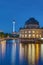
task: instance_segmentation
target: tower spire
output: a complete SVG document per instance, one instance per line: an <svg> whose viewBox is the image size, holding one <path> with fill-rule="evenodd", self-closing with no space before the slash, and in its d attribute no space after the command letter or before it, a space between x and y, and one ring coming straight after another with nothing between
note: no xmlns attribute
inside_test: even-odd
<svg viewBox="0 0 43 65"><path fill-rule="evenodd" d="M15 32L15 20L13 20L13 32Z"/></svg>

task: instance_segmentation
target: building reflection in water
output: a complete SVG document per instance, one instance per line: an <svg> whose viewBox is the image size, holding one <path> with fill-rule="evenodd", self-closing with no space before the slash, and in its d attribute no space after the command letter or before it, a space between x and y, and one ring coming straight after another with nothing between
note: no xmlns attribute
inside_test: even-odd
<svg viewBox="0 0 43 65"><path fill-rule="evenodd" d="M10 61L14 64L15 64L16 54L16 44L14 39L12 45L12 49L11 56L12 54L11 59L13 61Z"/></svg>
<svg viewBox="0 0 43 65"><path fill-rule="evenodd" d="M43 56L42 48L43 49L43 44L42 47L40 47L40 44L37 43L37 44L31 43L31 44L29 43L29 44L24 44L24 46L22 45L22 43L20 44L20 59L22 61L24 55L26 59L28 59L28 63L29 63L29 65L35 65L35 64L38 65L39 57L40 57L40 48L41 48L41 56ZM42 58L43 58L43 57Z"/></svg>
<svg viewBox="0 0 43 65"><path fill-rule="evenodd" d="M37 44L35 46L36 51L35 49L35 54L36 64L38 65L38 63L40 55L40 46L41 45Z"/></svg>
<svg viewBox="0 0 43 65"><path fill-rule="evenodd" d="M24 55L24 46L23 48L21 42L20 45L20 59L22 62Z"/></svg>
<svg viewBox="0 0 43 65"><path fill-rule="evenodd" d="M43 63L43 44L41 44L41 60Z"/></svg>
<svg viewBox="0 0 43 65"><path fill-rule="evenodd" d="M31 48L31 44L28 44L28 61L30 65L31 63L31 55L32 51Z"/></svg>
<svg viewBox="0 0 43 65"><path fill-rule="evenodd" d="M2 59L5 55L6 47L6 40L2 41L1 40L1 44L2 54Z"/></svg>
<svg viewBox="0 0 43 65"><path fill-rule="evenodd" d="M28 44L25 44L25 43L20 43L18 44L15 41L14 39L12 44L11 43L9 44L10 46L9 47L7 46L7 50L9 53L8 54L10 56L11 55L11 63L12 63L12 65L16 65L17 63L16 62L18 61L18 59L20 60L20 65L39 65L38 61L39 62L39 59L41 57L41 60L43 62L43 44L40 43L40 44L39 43L28 43ZM6 46L7 45L5 40L0 43L1 46L0 46L0 48L2 51L1 52L2 53L2 58L5 57L5 54L8 57L6 54L7 54L6 52ZM22 64L27 62L28 64ZM18 56L18 53L19 53L19 56ZM11 51L9 49L11 49ZM18 57L18 59L16 59ZM10 48L11 47L11 48ZM18 47L18 48L17 48ZM9 49L8 48L9 48ZM17 56L17 57L16 57ZM10 57L9 57L10 58ZM42 64L43 65L43 64Z"/></svg>
<svg viewBox="0 0 43 65"><path fill-rule="evenodd" d="M32 64L36 65L35 64L35 44L32 44L32 54L31 52L32 56L31 55L32 59L31 57L32 60Z"/></svg>

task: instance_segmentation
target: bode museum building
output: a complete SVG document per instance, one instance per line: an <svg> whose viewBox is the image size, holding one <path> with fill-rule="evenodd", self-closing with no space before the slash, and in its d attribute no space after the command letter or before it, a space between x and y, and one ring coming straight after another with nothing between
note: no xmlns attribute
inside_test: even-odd
<svg viewBox="0 0 43 65"><path fill-rule="evenodd" d="M30 18L30 19L26 21L24 26L25 27L21 28L20 29L19 35L20 39L43 39L43 27L41 28L38 21L34 18Z"/></svg>

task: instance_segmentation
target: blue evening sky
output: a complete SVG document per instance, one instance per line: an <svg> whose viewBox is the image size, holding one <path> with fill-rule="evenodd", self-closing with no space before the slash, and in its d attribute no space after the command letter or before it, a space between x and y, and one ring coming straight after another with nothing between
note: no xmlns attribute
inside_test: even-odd
<svg viewBox="0 0 43 65"><path fill-rule="evenodd" d="M14 18L16 21L16 31L18 31L20 27L22 27L24 25L25 21L31 17L33 17L37 19L39 22L41 27L42 25L43 27L43 0L0 0L0 30L5 31L3 32L8 32L8 33L12 32L12 22Z"/></svg>

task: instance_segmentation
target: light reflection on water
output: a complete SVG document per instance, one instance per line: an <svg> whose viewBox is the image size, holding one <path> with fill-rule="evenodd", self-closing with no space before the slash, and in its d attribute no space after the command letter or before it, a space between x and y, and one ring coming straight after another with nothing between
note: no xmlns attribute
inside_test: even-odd
<svg viewBox="0 0 43 65"><path fill-rule="evenodd" d="M12 64L15 64L16 54L16 45L15 40L11 41L13 42L12 49L12 51L11 56L12 54L11 58L12 62L11 60Z"/></svg>
<svg viewBox="0 0 43 65"><path fill-rule="evenodd" d="M2 41L1 43L2 53L2 59L4 57L6 48L6 41Z"/></svg>
<svg viewBox="0 0 43 65"><path fill-rule="evenodd" d="M40 49L39 51L40 45L38 44L34 45L36 46L35 50L36 48L35 54L36 52L35 56L36 54L36 59L35 57L36 61L37 65L38 65L38 63L40 55Z"/></svg>
<svg viewBox="0 0 43 65"><path fill-rule="evenodd" d="M16 40L11 40L5 41L6 40L0 42L0 65L43 65L43 44L42 44L36 43L38 44L34 43L35 44L31 43L25 44L17 42Z"/></svg>
<svg viewBox="0 0 43 65"><path fill-rule="evenodd" d="M41 44L41 60L43 63L43 44Z"/></svg>
<svg viewBox="0 0 43 65"><path fill-rule="evenodd" d="M31 57L32 60L32 64L35 65L35 46L36 45L32 44L32 51L31 55L32 53L32 59Z"/></svg>
<svg viewBox="0 0 43 65"><path fill-rule="evenodd" d="M30 65L31 63L31 52L32 54L31 44L29 44L28 47L28 61Z"/></svg>
<svg viewBox="0 0 43 65"><path fill-rule="evenodd" d="M20 57L20 61L22 61L24 56L24 47L23 49L21 42L20 44L20 55L19 53Z"/></svg>

